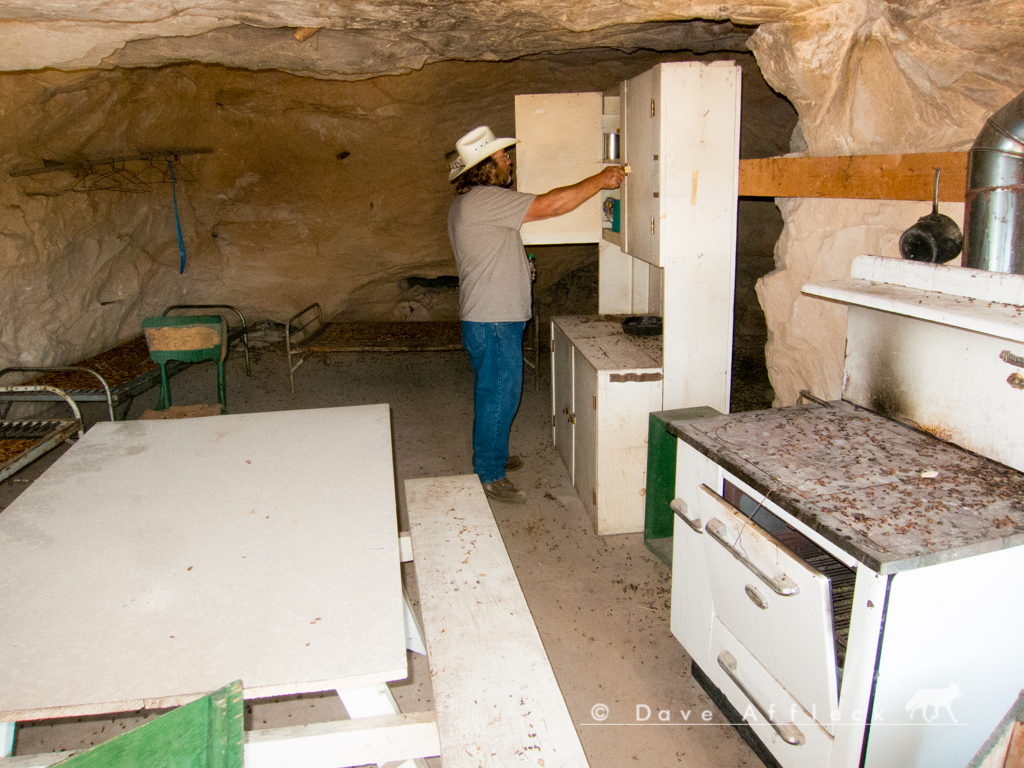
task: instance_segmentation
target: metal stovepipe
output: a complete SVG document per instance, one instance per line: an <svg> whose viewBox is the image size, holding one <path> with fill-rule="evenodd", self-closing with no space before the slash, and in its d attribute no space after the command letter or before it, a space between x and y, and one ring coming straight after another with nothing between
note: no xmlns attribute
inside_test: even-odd
<svg viewBox="0 0 1024 768"><path fill-rule="evenodd" d="M963 266L1006 273L1024 274L1024 136L1024 91L990 117L976 139L968 155Z"/></svg>

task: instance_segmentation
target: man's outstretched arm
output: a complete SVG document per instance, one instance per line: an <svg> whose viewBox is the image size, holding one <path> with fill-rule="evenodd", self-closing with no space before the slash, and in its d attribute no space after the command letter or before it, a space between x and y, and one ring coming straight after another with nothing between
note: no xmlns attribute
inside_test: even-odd
<svg viewBox="0 0 1024 768"><path fill-rule="evenodd" d="M524 217L524 223L551 218L570 212L603 189L614 189L620 186L625 176L622 166L607 166L600 172L573 185L556 188L536 197Z"/></svg>

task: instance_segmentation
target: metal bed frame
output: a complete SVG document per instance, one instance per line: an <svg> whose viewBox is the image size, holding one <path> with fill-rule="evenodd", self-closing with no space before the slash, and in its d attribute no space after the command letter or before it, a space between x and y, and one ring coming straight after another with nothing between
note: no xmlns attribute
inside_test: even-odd
<svg viewBox="0 0 1024 768"><path fill-rule="evenodd" d="M457 343L440 341L414 344L333 344L318 338L329 333L328 329L348 324L324 322L322 309L319 303L313 303L289 319L285 328L285 337L291 392L295 393L294 374L310 355L317 353L358 352L444 351L463 350L461 336ZM524 342L524 364L533 370L535 389L539 389L539 315L537 302L535 298L532 306L533 318L532 342Z"/></svg>
<svg viewBox="0 0 1024 768"><path fill-rule="evenodd" d="M0 377L13 373L33 373L78 372L94 376L100 382L97 388L60 388L63 392L77 402L106 402L112 420L116 420L115 407L125 405L125 413L136 396L160 384L160 367L150 360L150 364L144 372L127 381L113 381L91 368L78 364L71 366L24 367L17 366L0 369ZM181 310L200 310L219 309L228 310L237 314L241 324L239 328L229 329L229 341L241 338L244 350L247 376L252 376L248 343L248 328L242 313L231 305L182 305L171 305L163 311L162 316ZM0 387L0 401L55 401L63 399L49 390L58 388L46 385L44 376L25 384L43 386L16 398L11 395L9 389ZM190 363L173 361L167 364L167 376L173 376L188 367ZM141 336L122 344L140 344ZM143 340L141 346L146 347Z"/></svg>
<svg viewBox="0 0 1024 768"><path fill-rule="evenodd" d="M295 394L294 379L294 373L313 352L300 346L308 342L323 331L325 327L321 305L315 302L287 320L285 339L291 391ZM300 319L315 308L316 314L310 315L309 319L299 324ZM298 361L293 363L293 356L298 356ZM292 330L293 323L296 327L294 334ZM315 322L315 326L311 331L310 328Z"/></svg>
<svg viewBox="0 0 1024 768"><path fill-rule="evenodd" d="M0 447L5 442L31 443L30 445L18 446L20 450L8 457L0 456L0 481L5 480L36 459L65 442L77 433L78 437L85 435L80 410L72 398L60 389L42 385L25 385L27 386L0 387L0 392L14 400L37 400L36 396L43 390L51 399L65 401L74 414L74 419L22 420L12 421L0 420Z"/></svg>
<svg viewBox="0 0 1024 768"><path fill-rule="evenodd" d="M313 303L288 320L285 330L285 337L291 390L294 394L294 372L314 353L327 354L345 352L399 352L444 351L463 350L460 333L455 340L445 338L440 333L438 337L422 337L370 340L345 338L345 330L360 326L399 327L407 328L411 326L432 327L436 332L445 327L459 324L442 321L414 322L349 323L324 322L322 309L318 303Z"/></svg>

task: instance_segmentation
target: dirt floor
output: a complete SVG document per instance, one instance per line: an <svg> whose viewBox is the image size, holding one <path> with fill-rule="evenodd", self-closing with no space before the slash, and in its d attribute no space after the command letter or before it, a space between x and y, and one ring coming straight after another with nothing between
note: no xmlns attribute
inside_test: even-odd
<svg viewBox="0 0 1024 768"><path fill-rule="evenodd" d="M539 390L534 388L534 374L527 370L521 407L512 431L511 448L525 458L525 467L511 477L528 494L527 506L492 505L495 517L591 765L595 768L620 768L628 765L757 766L761 764L690 675L690 659L669 631L670 571L646 547L640 534L597 537L552 443L550 423L550 376L548 359L542 358ZM253 377L246 377L241 355L233 353L227 364L228 406L231 413L384 403L391 406L400 516L404 518L404 479L471 473L472 372L465 353L348 354L325 361L311 358L296 374L296 394L290 393L283 349L270 341L254 351ZM16 754L83 748L102 741L159 713L144 712L24 724L17 731ZM346 715L335 695L310 695L248 704L246 725L252 729L339 719ZM216 403L214 368L197 364L171 380L175 404ZM392 688L404 711L433 708L425 657L410 653L410 680ZM57 450L0 486L0 509L6 506L62 452ZM760 378L741 375L738 383L743 402L770 406L772 392ZM156 389L136 398L127 417L135 418L156 403ZM416 600L415 567L403 566L408 593ZM87 415L100 419L102 412L87 404ZM596 719L603 704L608 717Z"/></svg>

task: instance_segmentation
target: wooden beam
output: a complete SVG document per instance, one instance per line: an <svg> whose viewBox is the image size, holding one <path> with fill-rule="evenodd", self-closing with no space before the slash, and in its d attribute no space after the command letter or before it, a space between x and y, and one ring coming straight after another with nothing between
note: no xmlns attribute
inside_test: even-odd
<svg viewBox="0 0 1024 768"><path fill-rule="evenodd" d="M245 768L278 768L282 766L302 766L306 768L332 768L404 761L411 758L440 756L440 746L435 712L416 712L323 723L256 730L245 732Z"/></svg>
<svg viewBox="0 0 1024 768"><path fill-rule="evenodd" d="M781 157L741 160L739 164L739 196L761 197L830 198L932 201L935 169L941 168L939 200L946 202L963 202L966 188L967 152L955 153L937 153L820 157Z"/></svg>
<svg viewBox="0 0 1024 768"><path fill-rule="evenodd" d="M262 768L266 766L301 765L305 768L335 768L342 765L362 765L375 761L395 761L413 757L433 757L441 754L434 712L411 713L250 731L245 733L245 765L249 768ZM48 768L83 751L77 750L6 758L0 758L0 768Z"/></svg>

